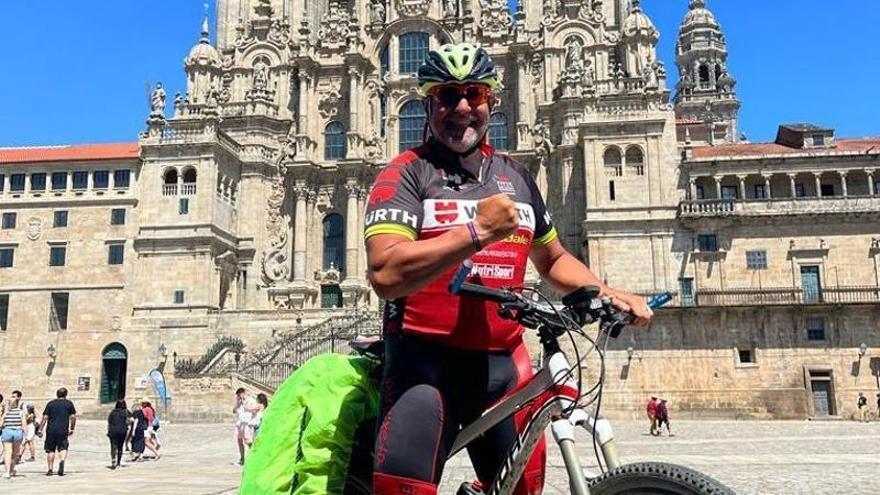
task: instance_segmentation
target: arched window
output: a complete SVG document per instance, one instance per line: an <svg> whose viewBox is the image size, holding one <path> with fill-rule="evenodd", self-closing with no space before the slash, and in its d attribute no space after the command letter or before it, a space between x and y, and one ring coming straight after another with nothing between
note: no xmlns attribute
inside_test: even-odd
<svg viewBox="0 0 880 495"><path fill-rule="evenodd" d="M634 175L644 175L644 152L637 146L631 146L627 148L625 157L627 166Z"/></svg>
<svg viewBox="0 0 880 495"><path fill-rule="evenodd" d="M126 390L127 352L126 348L120 343L112 343L105 347L102 353L102 368L100 388L100 399L102 404L113 403L117 400L125 397Z"/></svg>
<svg viewBox="0 0 880 495"><path fill-rule="evenodd" d="M500 112L496 112L491 115L490 119L488 132L489 134L489 144L499 150L508 150L508 126L506 114Z"/></svg>
<svg viewBox="0 0 880 495"><path fill-rule="evenodd" d="M421 145L423 141L423 135L426 118L425 110L420 100L411 100L403 105L400 110L399 123L399 150L402 152L411 148Z"/></svg>
<svg viewBox="0 0 880 495"><path fill-rule="evenodd" d="M604 162L606 175L611 176L623 176L622 163L622 156L619 148L613 146L608 148L607 148L604 154Z"/></svg>
<svg viewBox="0 0 880 495"><path fill-rule="evenodd" d="M325 128L325 151L324 155L326 160L336 160L344 158L346 154L345 129L343 124L338 121L331 121Z"/></svg>
<svg viewBox="0 0 880 495"><path fill-rule="evenodd" d="M399 36L399 73L404 74L415 73L424 60L429 50L429 34L421 32L411 32Z"/></svg>
<svg viewBox="0 0 880 495"><path fill-rule="evenodd" d="M178 174L176 168L170 168L165 171L163 178L164 185L176 185L178 181Z"/></svg>
<svg viewBox="0 0 880 495"><path fill-rule="evenodd" d="M384 93L379 95L380 105L380 137L385 138L386 137L387 121L387 98Z"/></svg>
<svg viewBox="0 0 880 495"><path fill-rule="evenodd" d="M707 89L711 87L710 72L710 68L706 65L701 65L699 68L699 85L701 89Z"/></svg>
<svg viewBox="0 0 880 495"><path fill-rule="evenodd" d="M345 233L344 220L341 214L333 213L326 216L323 221L323 259L322 266L324 270L334 268L344 273L345 268Z"/></svg>
<svg viewBox="0 0 880 495"><path fill-rule="evenodd" d="M183 183L196 183L197 173L195 168L190 167L185 169L183 173Z"/></svg>

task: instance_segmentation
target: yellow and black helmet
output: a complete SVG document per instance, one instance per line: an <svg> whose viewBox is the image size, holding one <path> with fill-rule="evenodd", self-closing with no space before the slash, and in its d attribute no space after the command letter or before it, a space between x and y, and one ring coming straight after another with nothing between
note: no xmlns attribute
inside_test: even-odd
<svg viewBox="0 0 880 495"><path fill-rule="evenodd" d="M493 62L486 50L468 43L446 44L429 52L423 64L419 67L418 74L419 91L423 96L427 95L431 88L440 85L451 83L463 84L468 83L480 83L487 84L494 91L500 87L500 82Z"/></svg>

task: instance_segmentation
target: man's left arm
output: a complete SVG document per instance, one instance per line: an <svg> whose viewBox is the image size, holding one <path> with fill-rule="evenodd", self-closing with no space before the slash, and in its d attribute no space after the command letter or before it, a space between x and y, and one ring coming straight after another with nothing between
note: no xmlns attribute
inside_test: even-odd
<svg viewBox="0 0 880 495"><path fill-rule="evenodd" d="M636 318L634 325L646 325L654 314L647 305L645 298L609 287L605 284L586 266L565 249L557 238L546 244L533 244L530 255L531 260L542 277L561 293L566 294L580 287L590 285L599 287L601 297L611 297L614 305L620 310L632 313Z"/></svg>

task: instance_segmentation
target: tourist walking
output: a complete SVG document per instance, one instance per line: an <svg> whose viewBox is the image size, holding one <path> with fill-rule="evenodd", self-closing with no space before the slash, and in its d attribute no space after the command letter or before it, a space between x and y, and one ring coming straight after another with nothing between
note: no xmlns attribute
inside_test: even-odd
<svg viewBox="0 0 880 495"><path fill-rule="evenodd" d="M5 465L5 448L2 442L0 442L0 466ZM0 419L3 415L5 410L6 405L4 401L4 397L2 393L0 393ZM2 422L0 422L0 436L2 436Z"/></svg>
<svg viewBox="0 0 880 495"><path fill-rule="evenodd" d="M144 397L141 401L141 406L143 414L145 418L145 429L144 431L146 448L153 452L155 460L159 460L162 456L159 452L160 445L157 431L159 427L159 422L158 417L148 398Z"/></svg>
<svg viewBox="0 0 880 495"><path fill-rule="evenodd" d="M41 432L45 431L45 438L44 449L47 455L48 470L46 476L54 475L54 464L57 452L59 462L57 475L65 476L65 464L67 459L69 444L69 437L74 434L76 422L76 410L73 403L67 399L68 392L66 388L62 387L56 391L56 398L49 402L44 409L39 429Z"/></svg>
<svg viewBox="0 0 880 495"><path fill-rule="evenodd" d="M131 453L130 462L138 462L142 460L145 448L145 441L146 419L140 405L135 404L133 408L129 434L131 439Z"/></svg>
<svg viewBox="0 0 880 495"><path fill-rule="evenodd" d="M858 409L857 411L858 419L863 422L868 422L868 413L867 398L865 397L863 392L859 392L857 401L857 405Z"/></svg>
<svg viewBox="0 0 880 495"><path fill-rule="evenodd" d="M111 463L110 469L117 469L121 464L121 459L123 453L129 418L130 415L125 400L117 400L115 407L109 414L107 419L108 425L107 435L110 441Z"/></svg>
<svg viewBox="0 0 880 495"><path fill-rule="evenodd" d="M665 424L669 436L672 436L669 419L669 414L666 399L661 399L657 407L657 435L661 435L663 426Z"/></svg>
<svg viewBox="0 0 880 495"><path fill-rule="evenodd" d="M239 466L244 464L246 446L250 446L252 440L250 423L253 418L254 403L248 396L246 391L243 387L239 387L236 391L236 403L233 409L233 413L235 416L235 438L237 443L240 456L238 462Z"/></svg>
<svg viewBox="0 0 880 495"><path fill-rule="evenodd" d="M22 393L17 390L12 392L11 398L2 413L2 418L0 418L0 425L2 425L2 433L0 436L4 449L4 460L6 468L3 477L8 479L16 474L15 467L19 457L19 450L23 441L24 435L23 427L24 425L24 414L21 402Z"/></svg>
<svg viewBox="0 0 880 495"><path fill-rule="evenodd" d="M650 423L650 434L655 436L659 435L659 431L657 425L657 409L659 404L656 396L651 396L651 397L647 404L646 409L647 415L649 419Z"/></svg>
<svg viewBox="0 0 880 495"><path fill-rule="evenodd" d="M30 457L25 460L29 462L35 461L35 446L37 433L36 430L36 421L35 406L32 404L27 404L26 409L25 421L24 440L21 450L20 456L24 454L25 450L30 451Z"/></svg>
<svg viewBox="0 0 880 495"><path fill-rule="evenodd" d="M880 393L877 393L876 398L877 396L877 412L878 420L880 420Z"/></svg>

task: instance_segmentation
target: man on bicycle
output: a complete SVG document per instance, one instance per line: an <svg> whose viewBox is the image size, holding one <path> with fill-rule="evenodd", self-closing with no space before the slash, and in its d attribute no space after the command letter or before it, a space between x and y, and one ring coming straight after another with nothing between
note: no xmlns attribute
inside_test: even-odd
<svg viewBox="0 0 880 495"><path fill-rule="evenodd" d="M653 315L643 298L607 287L562 246L539 191L528 170L505 155L497 154L487 143L488 123L499 83L494 64L485 50L466 43L444 45L429 53L417 76L427 115L426 143L394 158L376 178L368 202L365 224L369 277L377 294L387 301L384 317L386 352L374 478L374 494L436 494L448 452L460 427L470 423L532 375L530 361L522 339L523 329L517 323L499 318L495 303L449 295L447 286L464 259L472 259L471 281L492 287L518 287L523 283L528 258L554 288L563 294L585 285L599 286L602 295L612 297L617 308L634 313L637 324L646 324ZM495 478L526 419L517 414L467 447L480 484L489 484ZM542 491L545 454L542 441L517 487L517 494L534 494Z"/></svg>

